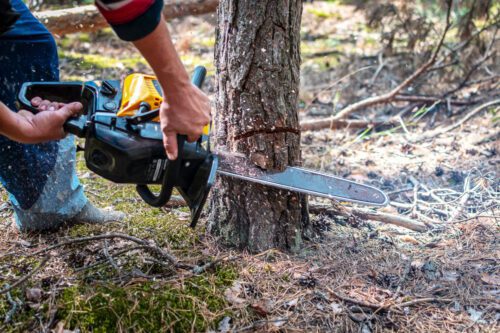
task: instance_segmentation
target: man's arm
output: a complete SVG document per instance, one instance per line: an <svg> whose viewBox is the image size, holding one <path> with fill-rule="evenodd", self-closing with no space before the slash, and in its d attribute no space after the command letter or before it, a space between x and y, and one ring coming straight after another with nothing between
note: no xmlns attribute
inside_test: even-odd
<svg viewBox="0 0 500 333"><path fill-rule="evenodd" d="M52 103L39 99L35 99L31 102L42 110L47 110L34 114L28 111L21 110L17 113L13 112L0 101L0 134L5 136L14 141L31 144L61 139L65 137L63 126L64 122L69 118L78 114L82 110L82 105L77 102L68 104Z"/></svg>
<svg viewBox="0 0 500 333"><path fill-rule="evenodd" d="M163 0L96 0L98 8L111 25L119 37L128 41L132 41L151 66L157 77L164 93L165 99L161 106L160 115L165 148L169 159L177 159L177 134L187 135L189 141L194 141L202 134L203 128L210 120L210 103L208 97L191 83L188 75L175 49L165 22L162 16Z"/></svg>

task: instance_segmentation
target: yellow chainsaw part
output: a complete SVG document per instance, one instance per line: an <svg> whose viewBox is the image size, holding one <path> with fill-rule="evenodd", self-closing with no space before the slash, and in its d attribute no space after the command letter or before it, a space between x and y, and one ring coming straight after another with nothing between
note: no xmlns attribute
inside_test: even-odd
<svg viewBox="0 0 500 333"><path fill-rule="evenodd" d="M137 73L127 75L123 83L121 104L119 112L117 114L118 117L129 117L134 116L139 109L142 102L145 102L149 104L151 110L159 108L163 99L157 80L155 76ZM203 129L203 134L208 135L210 131L210 124L207 124ZM158 116L152 120L157 122L161 121Z"/></svg>
<svg viewBox="0 0 500 333"><path fill-rule="evenodd" d="M139 109L142 102L145 102L149 104L151 110L159 108L163 99L160 91L155 86L156 77L151 75L135 73L127 76L123 82L122 95L122 99L120 109L116 116L121 117L129 117L134 116ZM152 120L159 122L159 116Z"/></svg>

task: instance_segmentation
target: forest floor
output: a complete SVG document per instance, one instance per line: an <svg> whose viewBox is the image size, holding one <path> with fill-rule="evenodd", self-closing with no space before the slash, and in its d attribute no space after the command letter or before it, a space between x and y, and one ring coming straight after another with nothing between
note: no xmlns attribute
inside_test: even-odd
<svg viewBox="0 0 500 333"><path fill-rule="evenodd" d="M140 200L133 187L113 184L89 172L79 156L78 173L90 200L98 206L116 209L128 213L125 222L105 225L79 225L48 234L26 234L18 232L4 191L0 205L0 290L26 276L27 281L0 296L0 332L9 332L257 332L498 332L500 319L499 212L499 134L498 108L487 108L458 127L431 137L429 133L459 121L478 105L448 106L440 104L422 105L397 102L356 113L359 120L385 119L399 113L401 120L394 126L309 131L302 134L303 166L376 186L387 192L392 203L380 212L405 216L428 227L427 232L418 232L385 223L340 218L330 210L328 201L310 198L314 234L299 253L289 254L274 250L251 254L218 246L216 240L206 234L202 223L194 230L188 227L187 208L151 208ZM365 17L351 6L328 3L305 4L303 23L303 57L300 120L319 119L352 102L386 91L416 70L412 54L398 54L386 57L381 67L377 32L366 29ZM97 80L103 78L118 78L133 71L148 71L147 66L131 45L118 41L108 30L95 34L78 34L59 39L62 80ZM190 69L199 64L206 65L213 75L214 17L176 19L172 24L173 35L184 62ZM491 80L472 85L460 92L459 98L463 100L498 98L498 82ZM432 82L416 82L412 87L422 95L447 86L435 75ZM182 263L204 268L197 271L182 265L174 269L158 251L158 247L172 254ZM204 89L210 94L214 93L213 78L209 77ZM50 246L66 241L71 244L44 250ZM104 234L115 236L108 239L95 239Z"/></svg>

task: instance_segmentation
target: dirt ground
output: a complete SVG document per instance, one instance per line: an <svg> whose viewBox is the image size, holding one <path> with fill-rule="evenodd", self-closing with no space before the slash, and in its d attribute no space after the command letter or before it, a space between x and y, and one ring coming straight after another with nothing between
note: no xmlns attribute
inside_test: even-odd
<svg viewBox="0 0 500 333"><path fill-rule="evenodd" d="M303 166L379 187L389 195L391 204L379 212L406 217L427 227L426 232L417 232L390 224L338 216L326 200L310 198L313 230L300 253L292 254L271 250L256 255L217 246L216 240L205 234L203 223L194 230L187 227L188 213L186 207L154 209L144 204L129 186L112 184L90 173L79 156L78 172L90 200L100 207L109 207L127 212L127 221L103 226L76 226L47 234L23 234L16 229L11 208L3 191L0 203L0 288L6 288L25 276L26 282L0 295L0 332L153 332L158 331L271 332L496 332L500 330L499 201L499 136L498 107L487 108L458 127L431 137L436 130L457 122L477 106L416 105L405 102L395 102L355 113L358 120L391 119L397 114L401 116L396 125L365 128L309 131L302 134ZM303 58L300 115L302 121L326 117L349 103L386 91L413 72L415 60L409 55L395 55L380 69L376 31L366 30L364 15L351 6L323 3L305 5L303 24ZM95 35L73 35L60 40L62 80L118 78L131 71L148 71L147 67L130 45L121 42L105 31ZM184 61L189 68L201 63L207 66L212 76L214 16L176 20L172 24L173 34ZM475 84L459 93L460 99L498 98L498 81ZM434 82L415 82L414 89L424 95L442 87L437 74ZM187 266L174 268L154 248L167 250ZM123 238L89 239L107 233L134 236L146 243ZM213 78L209 77L204 90L213 95ZM71 244L44 251L47 247L73 239ZM498 70L498 64L491 63L490 70Z"/></svg>

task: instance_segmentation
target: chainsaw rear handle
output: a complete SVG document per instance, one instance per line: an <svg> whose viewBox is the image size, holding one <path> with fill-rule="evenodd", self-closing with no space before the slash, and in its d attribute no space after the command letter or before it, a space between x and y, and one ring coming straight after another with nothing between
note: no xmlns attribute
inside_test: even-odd
<svg viewBox="0 0 500 333"><path fill-rule="evenodd" d="M137 185L136 189L141 198L148 204L154 207L163 207L170 199L173 189L177 184L180 177L180 171L182 164L182 156L185 142L187 141L187 135L177 135L178 147L178 156L176 160L169 160L168 165L164 173L163 180L161 186L160 193L156 196L147 185ZM206 69L202 66L197 66L194 71L192 78L192 83L201 89L203 83L206 75Z"/></svg>
<svg viewBox="0 0 500 333"><path fill-rule="evenodd" d="M94 107L96 90L92 85L79 83L41 82L29 82L23 84L18 95L18 101L21 108L36 113L40 111L30 103L34 97L39 97L46 100L63 103L68 103L78 101L83 104L83 114L79 116L73 117L67 120L63 126L66 133L70 133L84 138L87 119L87 114L90 107Z"/></svg>

